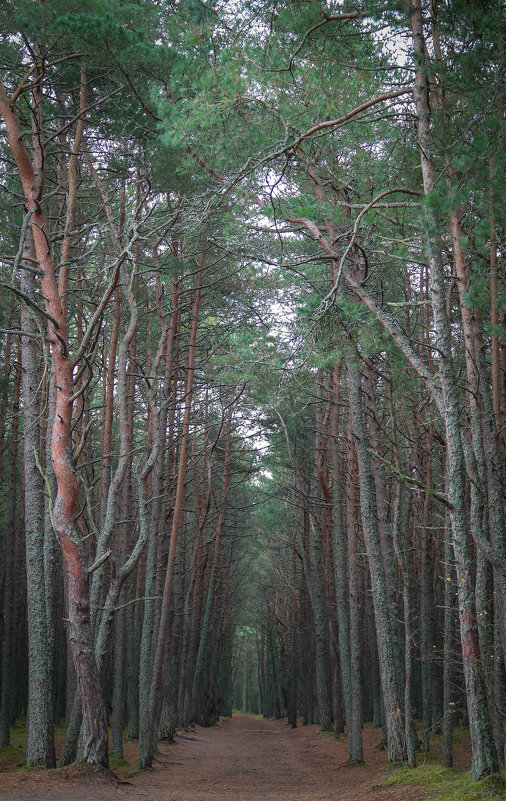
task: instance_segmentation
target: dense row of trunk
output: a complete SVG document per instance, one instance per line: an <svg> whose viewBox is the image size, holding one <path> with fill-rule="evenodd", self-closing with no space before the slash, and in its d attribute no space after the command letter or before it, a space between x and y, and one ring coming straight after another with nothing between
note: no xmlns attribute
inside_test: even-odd
<svg viewBox="0 0 506 801"><path fill-rule="evenodd" d="M452 730L459 721L472 727L481 708L479 743L472 739L475 774L485 775L496 768L504 753L504 730L498 720L504 719L504 668L500 628L491 620L499 605L491 583L481 583L480 551L474 547L468 575L482 597L474 621L484 652L461 650L456 638L464 620L461 610L462 579L454 549L449 504L444 494L429 495L430 487L445 482L447 452L443 439L433 437L440 424L430 407L425 410L415 396L407 395L400 408L382 390L383 382L373 364L348 357L348 371L339 368L325 376L320 373L316 417L308 419L302 432L298 420L291 435L300 443L316 425L316 463L298 455L290 443L288 425L283 418L284 437L290 446L284 470L295 536L288 527L283 534L283 553L277 540L272 540L273 562L270 580L276 589L272 607L262 616L259 632L261 645L248 658L259 670L260 698L248 696L248 709L295 718L291 711L295 706L304 719L339 733L345 716L350 762L362 761L362 724L369 719L382 725L390 759L415 765L417 749L430 750L431 733L444 732L443 761L452 765ZM472 654L479 678L488 677L488 693L473 696L474 709L469 709L466 661ZM426 491L408 492L413 463L428 482ZM382 542L374 522L380 518L376 507L381 492L385 492L385 530ZM236 686L252 684L240 652ZM331 549L326 549L329 497L321 488L331 486ZM392 584L385 581L388 560L396 560ZM292 578L287 577L286 566L293 558L297 567ZM324 651L319 643L321 620L325 620ZM323 412L330 404L333 408L332 427ZM329 713L329 699L337 694L340 701ZM466 494L466 513L471 512L472 497ZM374 429L382 421L380 443ZM337 630L339 647L331 648ZM422 719L417 733L414 718ZM317 577L313 565L321 566Z"/></svg>
<svg viewBox="0 0 506 801"><path fill-rule="evenodd" d="M167 324L161 327L157 353L153 355L150 374L161 375L161 392L153 380L146 390L135 374L142 356L135 287L127 303L113 307L119 319L111 321L111 339L124 325L124 334L119 337L111 415L102 414L102 444L116 421L106 502L102 504L104 474L90 472L88 465L99 464L90 445L78 451L75 463L83 465L82 517L78 527L84 581L73 589L66 573L65 593L61 573L47 603L44 588L44 535L44 493L52 521L53 498L38 426L41 413L51 408L41 390L44 365L35 337L22 337L22 348L14 365L15 391L7 408L11 485L12 542L8 547L19 553L19 560L4 560L2 591L4 600L2 690L5 746L10 726L18 715L27 713L27 760L32 764L55 765L53 727L67 703L66 739L60 759L65 764L77 758L107 763L107 739L90 730L78 672L51 669L60 659L70 612L70 592L77 592L80 627L89 632L94 669L98 680L95 702L110 711L113 756L121 759L123 728L139 739L139 765L151 764L159 735L171 739L177 727L197 720L208 726L231 708L230 664L234 631L227 600L234 591L234 574L230 571L236 527L231 530L227 502L232 469L236 407L242 392L219 386L201 398L191 391L195 373L204 260L202 254L194 294L188 349L184 340L184 320L178 300L185 278L175 283ZM15 636L15 608L29 619L28 646ZM147 433L147 447L132 464L135 439ZM23 331L31 332L31 312L23 308ZM86 427L92 398L85 396L82 427ZM29 664L28 695L23 688L26 677L17 666ZM18 449L21 407L24 455ZM17 578L26 570L28 594ZM111 376L105 362L102 381L105 387ZM69 669L75 666L71 651L66 655ZM47 637L48 624L56 631L53 640ZM16 524L16 512L24 504L25 510Z"/></svg>
<svg viewBox="0 0 506 801"><path fill-rule="evenodd" d="M362 724L369 719L381 727L388 759L415 765L417 749L429 750L432 731L443 731L443 762L452 765L452 731L458 720L469 726L475 779L493 773L505 759L506 545L505 537L506 365L504 294L496 194L499 149L492 135L503 119L501 92L490 101L474 96L474 78L467 76L468 95L457 98L446 48L465 64L465 42L474 47L476 20L453 28L435 0L428 20L420 0L411 0L384 18L411 51L411 65L384 66L393 54L381 50L369 12L331 13L310 4L291 18L258 7L248 45L270 64L279 46L297 41L287 66L264 67L250 56L237 76L229 7L211 23L205 11L181 4L182 27L169 15L149 43L119 5L116 32L103 40L111 49L111 80L91 42L101 28L101 8L79 40L66 15L8 36L0 86L1 152L9 226L2 231L1 377L0 382L1 570L0 748L8 745L13 720L27 714L27 764L55 765L54 723L65 717L66 730L60 760L108 765L108 723L113 755L123 757L123 729L139 741L139 767L151 766L159 736L171 740L177 727L195 721L209 726L234 706L320 726L347 736L350 762L363 761ZM483 137L490 190L465 154L460 174L452 113L468 121L491 117ZM335 80L346 50L354 66L344 89ZM213 51L185 38L202 24ZM300 67L299 56L310 66L303 82L283 83ZM255 431L258 419L271 440L265 456ZM178 48L158 44L173 24ZM289 308L288 322L276 320L282 302ZM188 88L185 75L195 69L198 85ZM262 260L268 288L258 286ZM159 3L143 9L158 20ZM375 52L384 86L367 50Z"/></svg>
<svg viewBox="0 0 506 801"><path fill-rule="evenodd" d="M114 205L88 154L89 171L101 201L116 254L112 270L99 290L97 308L88 320L79 303L75 330L69 335L68 269L75 204L74 150L63 188L69 197L58 277L55 270L56 252L48 247L51 225L34 196L42 191L44 147L43 97L36 96L36 132L31 156L24 145L16 112L4 90L0 99L12 149L25 191L26 213L20 286L25 300L19 320L21 335L11 402L4 396L5 416L11 423L3 445L10 448L9 521L4 530L3 554L19 553L19 561L3 560L2 745L9 744L9 726L22 711L28 714L27 759L30 764L54 765L53 721L67 705L67 725L62 760L65 764L79 757L90 763L108 764L106 709L112 709L114 753L121 754L121 732L125 724L140 740L139 765L150 765L156 748L159 717L170 715L169 731L193 718L211 723L230 702L219 694L227 682L217 677L231 657L231 645L210 638L211 628L230 639L233 633L226 602L233 580L227 565L232 547L226 530L233 419L238 394L219 383L204 400L194 393L203 281L208 242L204 232L195 279L194 261L174 239L173 258L187 259L187 267L173 278L169 308L164 304L155 246L152 275L140 282L141 249L137 233L146 197L138 179L133 206L134 231L125 231L125 190ZM51 557L44 574L44 556L51 553L54 528L65 559L65 581L51 573ZM199 486L204 481L206 513L188 508L188 487L193 477ZM26 611L28 622L28 653L15 637L15 608ZM16 664L28 662L28 695L14 696ZM138 294L142 291L153 300L155 315L141 330ZM192 610L185 653L176 650L182 610ZM67 673L54 671L65 636L67 632ZM26 547L26 601L19 581L23 543ZM36 275L40 275L46 306L41 310L35 291ZM108 302L114 295L110 325L99 331ZM101 416L92 411L102 384ZM198 476L199 450L205 465L205 475ZM221 497L214 492L224 469ZM51 447L45 451L39 422ZM99 363L100 341L107 356ZM223 467L218 448L224 437ZM50 350L39 349L48 337ZM190 582L185 565L193 564ZM206 593L205 609L197 602ZM18 447L22 430L24 451Z"/></svg>

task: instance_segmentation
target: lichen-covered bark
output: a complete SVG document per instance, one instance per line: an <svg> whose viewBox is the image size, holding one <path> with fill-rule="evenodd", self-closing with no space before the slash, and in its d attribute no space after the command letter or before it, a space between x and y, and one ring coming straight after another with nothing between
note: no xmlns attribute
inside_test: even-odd
<svg viewBox="0 0 506 801"><path fill-rule="evenodd" d="M48 639L45 588L44 561L44 525L43 480L36 462L40 446L39 405L38 390L39 379L37 348L37 326L30 309L24 303L21 307L21 325L24 335L21 340L22 369L23 439L26 569L27 592L28 648L28 694L26 752L27 765L55 766L53 730L53 696L50 643ZM35 295L35 276L30 268L34 258L33 238L28 228L25 240L21 265L20 285L23 292L33 300Z"/></svg>
<svg viewBox="0 0 506 801"><path fill-rule="evenodd" d="M395 661L396 657L384 567L375 510L371 462L363 417L360 373L352 357L348 353L347 363L350 409L357 456L360 490L360 505L362 525L369 565L376 629L380 671L386 720L388 752L389 761L403 762L406 755L404 734L402 720L402 706L400 689L398 684L399 668Z"/></svg>
<svg viewBox="0 0 506 801"><path fill-rule="evenodd" d="M2 644L1 679L0 704L0 748L4 748L10 745L11 707L12 703L13 675L14 614L16 597L14 575L14 556L16 544L16 533L17 499L19 479L18 472L19 420L19 408L21 377L20 352L18 352L14 381L12 405L11 439L9 451L10 462L8 484L9 510L5 529L3 549L5 560L3 587L3 621Z"/></svg>
<svg viewBox="0 0 506 801"><path fill-rule="evenodd" d="M347 548L348 580L345 586L347 590L347 597L349 608L349 669L350 673L348 690L349 696L347 711L347 726L349 758L351 763L359 763L363 761L362 711L361 663L362 659L360 597L360 579L358 521L357 517L358 499L358 488L357 463L350 418L349 425L348 448L348 473L346 498L348 539Z"/></svg>
<svg viewBox="0 0 506 801"><path fill-rule="evenodd" d="M51 434L51 454L57 490L53 511L52 520L64 557L68 576L70 642L83 704L84 760L93 764L107 764L107 733L104 709L93 652L90 622L88 579L81 560L74 530L74 515L78 498L78 480L72 465L72 421L73 365L70 357L66 323L50 248L50 234L43 208L39 200L43 179L43 97L40 83L43 77L43 64L37 64L40 81L34 91L37 130L33 140L34 146L33 163L29 155L23 138L18 115L5 90L0 83L0 112L4 118L9 145L20 177L27 209L31 215L30 222L40 274L40 281L47 317L56 392L55 411Z"/></svg>
<svg viewBox="0 0 506 801"><path fill-rule="evenodd" d="M466 505L465 466L457 382L453 363L451 333L447 315L445 283L437 218L432 208L427 206L425 210L425 240L429 263L431 300L436 343L440 355L438 368L444 404L442 412L446 433L450 499L453 507L451 514L452 537L456 564L461 642L472 749L472 770L474 779L478 779L496 771L498 767L486 698L486 689L480 667L480 654L474 593L472 582L472 561L469 549ZM421 1L411 0L410 6L413 49L415 61L415 75L414 98L417 114L418 136L424 192L427 197L434 189L434 166L432 158L432 137L429 101L429 89Z"/></svg>
<svg viewBox="0 0 506 801"><path fill-rule="evenodd" d="M178 532L184 515L185 485L190 426L193 396L193 386L195 371L195 355L205 258L206 237L205 236L200 259L190 333L184 413L183 417L176 490L170 538L168 561L166 569L159 628L150 682L140 697L139 758L139 768L143 768L151 766L155 748L157 713L167 630L169 619L169 604L172 592Z"/></svg>
<svg viewBox="0 0 506 801"><path fill-rule="evenodd" d="M220 579L220 568L222 555L221 550L225 524L227 495L230 477L231 430L232 416L232 406L228 408L227 418L223 474L219 516L214 534L214 549L212 566L208 585L200 638L192 684L193 719L199 720L199 712L202 708L202 677L207 656L208 642L211 632L211 626L216 587ZM213 631L214 636L217 637L217 632Z"/></svg>

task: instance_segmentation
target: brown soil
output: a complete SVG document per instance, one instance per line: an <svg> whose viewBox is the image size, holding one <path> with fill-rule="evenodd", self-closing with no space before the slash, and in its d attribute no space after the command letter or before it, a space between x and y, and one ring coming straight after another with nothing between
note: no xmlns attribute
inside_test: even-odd
<svg viewBox="0 0 506 801"><path fill-rule="evenodd" d="M118 769L119 780L107 771L100 769L90 770L78 765L52 771L34 770L18 773L0 773L0 801L133 801L276 801L420 801L425 796L421 788L412 786L384 787L378 786L385 774L385 751L378 751L379 732L368 727L364 732L366 766L350 767L347 763L347 744L319 733L316 727L301 727L292 731L284 721L258 719L251 716L236 716L231 719L222 719L217 727L210 729L199 728L179 734L175 745L161 744L153 769L128 778L135 764L135 745L129 742L125 755L131 766Z"/></svg>

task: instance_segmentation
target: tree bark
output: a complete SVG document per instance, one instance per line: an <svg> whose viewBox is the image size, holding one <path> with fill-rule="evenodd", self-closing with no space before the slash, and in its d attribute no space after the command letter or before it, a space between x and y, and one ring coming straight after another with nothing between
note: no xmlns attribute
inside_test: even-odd
<svg viewBox="0 0 506 801"><path fill-rule="evenodd" d="M13 700L14 636L14 617L16 597L16 585L14 571L16 540L16 528L19 476L18 454L19 438L19 410L21 379L21 353L18 345L18 359L15 366L12 406L12 419L10 437L10 462L8 484L9 509L4 538L5 568L3 586L3 616L0 715L0 749L10 746L10 727L12 722Z"/></svg>
<svg viewBox="0 0 506 801"><path fill-rule="evenodd" d="M453 365L451 335L446 306L445 279L442 265L437 216L427 205L425 211L426 244L429 259L431 299L436 342L439 353L439 375L444 402L442 413L446 430L449 476L449 491L453 509L451 516L454 553L456 557L461 639L472 748L472 771L475 781L497 771L498 765L491 730L484 683L480 668L480 655L474 594L472 583L472 560L469 551L465 496L465 467L456 379ZM410 0L411 25L415 66L415 79L414 98L416 109L424 194L428 197L434 188L434 167L432 157L432 138L429 103L428 66L426 56L421 0Z"/></svg>
<svg viewBox="0 0 506 801"><path fill-rule="evenodd" d="M388 757L389 761L401 762L405 760L406 750L402 721L402 706L398 679L399 671L395 661L390 611L378 529L376 521L371 464L362 410L361 383L360 371L348 353L347 362L350 408L357 455L360 489L360 504L362 524L369 564L376 628L381 680L385 710L387 733Z"/></svg>
<svg viewBox="0 0 506 801"><path fill-rule="evenodd" d="M351 414L350 416L348 442L348 471L346 501L347 511L348 544L347 548L348 581L343 584L348 596L349 612L349 633L349 697L347 713L348 748L350 763L355 764L363 763L362 713L362 674L361 667L362 657L361 634L360 592L359 538L357 513L358 501L358 472L355 445L353 440Z"/></svg>
<svg viewBox="0 0 506 801"><path fill-rule="evenodd" d="M48 638L45 589L44 552L44 525L43 480L37 464L40 446L39 401L37 391L39 380L37 357L37 326L31 310L23 303L21 309L21 328L25 334L34 334L33 338L26 335L21 338L23 420L23 443L26 565L28 637L28 691L26 761L28 765L55 766L53 723L53 694L51 665L53 657ZM21 263L21 289L30 299L35 299L35 277L29 268L35 256L31 231L27 229Z"/></svg>
<svg viewBox="0 0 506 801"><path fill-rule="evenodd" d="M83 757L85 762L107 765L107 733L104 708L93 651L90 621L88 578L80 556L78 543L74 529L74 515L77 503L79 487L72 463L72 418L73 366L69 351L69 342L50 247L50 230L39 198L42 188L44 155L42 151L43 133L43 98L40 83L43 78L43 64L38 64L39 88L34 90L38 129L34 149L33 164L30 158L23 138L16 109L7 96L4 86L0 83L0 110L5 122L9 144L22 184L27 210L31 215L30 222L40 274L41 287L45 302L56 390L55 414L51 437L51 453L57 488L57 493L53 508L53 524L63 553L68 574L70 639L83 706L85 739Z"/></svg>
<svg viewBox="0 0 506 801"><path fill-rule="evenodd" d="M178 531L184 515L185 483L187 471L187 460L195 368L195 356L205 258L206 237L205 234L198 270L190 333L184 413L182 427L177 484L170 538L169 552L164 584L160 622L149 691L149 697L140 697L139 767L142 769L151 766L156 745L155 743L156 735L154 729L157 719L157 713L167 630L169 619L169 609L172 590Z"/></svg>

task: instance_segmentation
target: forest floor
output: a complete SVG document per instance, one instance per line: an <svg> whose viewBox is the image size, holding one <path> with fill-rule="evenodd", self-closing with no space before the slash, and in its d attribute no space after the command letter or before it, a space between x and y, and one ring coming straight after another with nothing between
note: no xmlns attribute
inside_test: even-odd
<svg viewBox="0 0 506 801"><path fill-rule="evenodd" d="M320 733L314 725L291 730L284 720L264 720L253 716L237 715L230 719L223 719L212 729L197 728L178 734L175 745L161 743L152 770L135 772L136 744L128 740L125 747L126 764L115 767L116 776L102 769L90 770L78 765L49 771L38 769L0 773L0 801L180 801L340 801L420 801L428 796L421 786L385 786L381 784L386 775L385 752L379 749L380 734L377 728L366 727L364 731L364 753L366 765L351 768L347 763L347 743ZM456 755L463 768L467 768L468 749L464 745Z"/></svg>

